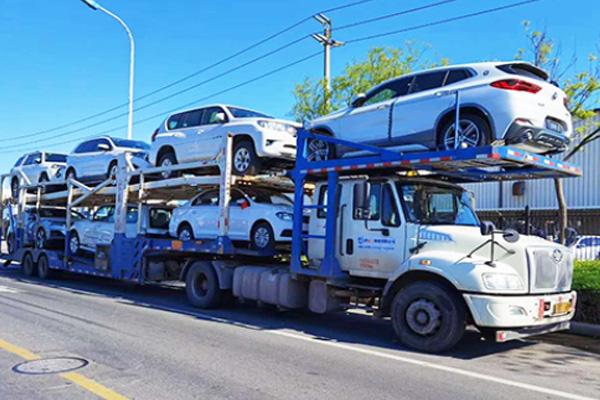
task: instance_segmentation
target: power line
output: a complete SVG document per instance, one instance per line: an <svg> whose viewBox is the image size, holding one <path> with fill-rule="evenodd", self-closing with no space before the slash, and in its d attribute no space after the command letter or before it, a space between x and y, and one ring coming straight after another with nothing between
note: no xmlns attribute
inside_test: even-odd
<svg viewBox="0 0 600 400"><path fill-rule="evenodd" d="M139 101L154 95L170 88L199 75L242 55L288 32L310 20L313 14L312 14L292 24L283 29L268 36L235 53L172 82L134 99L134 101ZM35 137L67 128L113 112L128 105L128 103L124 103L82 118L77 120L47 129L6 139L0 139L0 142L4 141L11 140ZM352 7L372 2L377 0L361 0L349 3L321 11L322 12L333 12Z"/></svg>
<svg viewBox="0 0 600 400"><path fill-rule="evenodd" d="M424 24L417 25L398 30L346 40L346 44L350 44L369 40L381 37L393 35L444 24L455 21L474 17L521 6L540 1L541 0L527 0L479 11L439 20ZM140 124L161 116L165 115L211 98L249 84L308 60L322 53L319 51L278 68L236 85L177 107L136 121L136 124ZM89 137L95 137L122 129L127 126L124 125L101 132ZM70 140L70 141L51 144L49 146L56 146L73 142L81 139ZM3 148L19 148L23 146L28 146L25 144L20 144ZM16 150L10 151L2 151L0 154L11 153Z"/></svg>

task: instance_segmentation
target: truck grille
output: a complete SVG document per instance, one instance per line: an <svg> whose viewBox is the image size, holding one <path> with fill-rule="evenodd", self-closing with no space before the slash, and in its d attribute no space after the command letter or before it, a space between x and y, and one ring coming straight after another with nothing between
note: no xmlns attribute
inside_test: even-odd
<svg viewBox="0 0 600 400"><path fill-rule="evenodd" d="M568 251L551 248L533 248L528 250L528 255L530 275L530 291L533 293L549 293L569 291L571 288L571 284L573 269L573 255Z"/></svg>

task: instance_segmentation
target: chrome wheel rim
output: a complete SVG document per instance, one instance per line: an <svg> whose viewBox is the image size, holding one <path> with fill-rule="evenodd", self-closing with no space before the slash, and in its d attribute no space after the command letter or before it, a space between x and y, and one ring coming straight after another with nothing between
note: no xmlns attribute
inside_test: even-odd
<svg viewBox="0 0 600 400"><path fill-rule="evenodd" d="M110 173L110 178L115 178L117 174L118 168L118 166L117 165L113 165L110 170L109 175Z"/></svg>
<svg viewBox="0 0 600 400"><path fill-rule="evenodd" d="M179 240L186 241L191 240L192 236L189 230L186 228L187 229L183 229L179 234Z"/></svg>
<svg viewBox="0 0 600 400"><path fill-rule="evenodd" d="M69 246L71 253L76 254L79 248L79 242L77 237L75 236L70 238Z"/></svg>
<svg viewBox="0 0 600 400"><path fill-rule="evenodd" d="M163 168L167 167L171 167L173 164L172 160L168 158L164 158L166 159L163 159L160 166ZM169 171L163 171L161 174L163 178L169 178L171 174L171 172Z"/></svg>
<svg viewBox="0 0 600 400"><path fill-rule="evenodd" d="M313 139L308 142L308 152L307 157L308 161L325 161L329 159L329 144L323 140L317 139Z"/></svg>
<svg viewBox="0 0 600 400"><path fill-rule="evenodd" d="M406 322L412 331L422 336L427 336L437 332L441 324L441 313L438 307L431 301L424 299L418 299L410 304L405 313Z"/></svg>
<svg viewBox="0 0 600 400"><path fill-rule="evenodd" d="M257 228L254 234L254 241L257 247L262 249L267 247L271 239L269 229L265 228L267 227L262 227Z"/></svg>
<svg viewBox="0 0 600 400"><path fill-rule="evenodd" d="M250 153L248 149L241 147L236 152L234 156L234 165L237 171L241 172L245 172L249 168L251 159L250 158Z"/></svg>
<svg viewBox="0 0 600 400"><path fill-rule="evenodd" d="M459 148L477 147L481 141L481 132L478 126L473 122L469 120L460 120L458 134L458 144ZM443 138L444 149L448 150L452 149L456 149L455 136L455 123L454 123L448 127L444 133Z"/></svg>

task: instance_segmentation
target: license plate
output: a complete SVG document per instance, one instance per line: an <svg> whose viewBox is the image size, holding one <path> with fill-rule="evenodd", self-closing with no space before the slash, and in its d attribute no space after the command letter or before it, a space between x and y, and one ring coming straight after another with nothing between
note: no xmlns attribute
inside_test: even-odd
<svg viewBox="0 0 600 400"><path fill-rule="evenodd" d="M570 312L572 308L572 304L569 302L561 302L563 303L558 303L554 305L552 314L555 315L566 314Z"/></svg>
<svg viewBox="0 0 600 400"><path fill-rule="evenodd" d="M554 121L548 120L546 122L546 127L551 130L559 132L562 132L562 126L558 123Z"/></svg>

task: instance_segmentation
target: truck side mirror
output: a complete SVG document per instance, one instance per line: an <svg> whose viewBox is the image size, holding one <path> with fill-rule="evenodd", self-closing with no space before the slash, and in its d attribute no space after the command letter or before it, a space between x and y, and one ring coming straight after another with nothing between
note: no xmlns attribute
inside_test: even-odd
<svg viewBox="0 0 600 400"><path fill-rule="evenodd" d="M503 237L506 242L511 243L515 243L520 239L520 235L516 230L512 229L508 229L503 232Z"/></svg>
<svg viewBox="0 0 600 400"><path fill-rule="evenodd" d="M366 94L362 93L359 93L358 95L353 98L351 104L353 108L357 108L362 106L366 100Z"/></svg>
<svg viewBox="0 0 600 400"><path fill-rule="evenodd" d="M488 236L492 234L496 229L495 225L490 221L481 221L480 226L480 231L482 236Z"/></svg>
<svg viewBox="0 0 600 400"><path fill-rule="evenodd" d="M365 220L369 219L369 212L370 184L365 181L354 183L353 190L353 214L356 219L360 219Z"/></svg>

